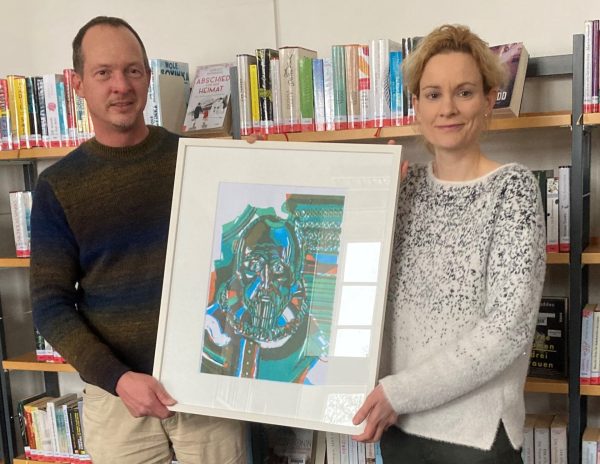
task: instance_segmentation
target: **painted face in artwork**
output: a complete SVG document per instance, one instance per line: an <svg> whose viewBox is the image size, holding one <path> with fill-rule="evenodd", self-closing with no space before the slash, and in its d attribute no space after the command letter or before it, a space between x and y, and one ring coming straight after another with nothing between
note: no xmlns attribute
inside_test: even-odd
<svg viewBox="0 0 600 464"><path fill-rule="evenodd" d="M304 286L301 280L301 265L300 246L294 230L290 224L274 216L266 216L258 219L247 228L240 240L237 250L236 266L234 278L229 287L230 301L235 300L239 304L230 306L227 317L230 324L244 336L258 342L273 342L288 337L293 334L300 321L298 317L304 313Z"/></svg>

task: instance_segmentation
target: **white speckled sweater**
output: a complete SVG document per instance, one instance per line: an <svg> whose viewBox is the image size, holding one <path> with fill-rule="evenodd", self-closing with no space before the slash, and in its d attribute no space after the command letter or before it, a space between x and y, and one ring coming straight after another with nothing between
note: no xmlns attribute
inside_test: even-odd
<svg viewBox="0 0 600 464"><path fill-rule="evenodd" d="M482 449L490 449L501 419L514 448L522 447L525 409L523 390L545 272L545 225L537 181L530 171L518 164L505 165L480 178L465 182L440 181L434 177L430 164L411 168L401 188L384 335L380 381L389 400L399 416L398 426L408 433Z"/></svg>

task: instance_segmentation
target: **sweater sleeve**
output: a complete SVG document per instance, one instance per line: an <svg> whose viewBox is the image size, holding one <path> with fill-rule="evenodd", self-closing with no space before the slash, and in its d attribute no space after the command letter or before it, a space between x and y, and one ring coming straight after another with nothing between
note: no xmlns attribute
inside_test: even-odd
<svg viewBox="0 0 600 464"><path fill-rule="evenodd" d="M516 173L511 176L503 189L500 207L497 214L488 259L485 279L487 295L481 318L468 332L428 357L424 362L414 364L395 374L385 377L380 381L393 408L399 414L403 414L429 410L451 401L491 381L521 357L528 357L540 302L545 270L545 227L538 187L534 177L528 173Z"/></svg>
<svg viewBox="0 0 600 464"><path fill-rule="evenodd" d="M30 285L32 304L33 320L39 331L48 341L79 373L84 381L97 385L115 395L116 383L123 373L131 369L120 361L106 344L93 332L83 316L77 309L78 292L76 286L82 271L79 265L79 249L62 207L49 183L42 175L38 181L35 191L31 217L31 249Z"/></svg>

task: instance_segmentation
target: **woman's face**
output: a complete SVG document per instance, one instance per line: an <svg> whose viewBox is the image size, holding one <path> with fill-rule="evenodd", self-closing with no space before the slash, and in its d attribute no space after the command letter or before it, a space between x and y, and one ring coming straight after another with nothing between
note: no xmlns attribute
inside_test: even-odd
<svg viewBox="0 0 600 464"><path fill-rule="evenodd" d="M486 115L490 113L496 99L496 92L493 88L485 95L481 73L472 55L460 52L450 52L435 55L427 62L420 80L420 97L413 97L416 114L423 135L433 147L435 152L460 153L479 149L479 137L485 126Z"/></svg>

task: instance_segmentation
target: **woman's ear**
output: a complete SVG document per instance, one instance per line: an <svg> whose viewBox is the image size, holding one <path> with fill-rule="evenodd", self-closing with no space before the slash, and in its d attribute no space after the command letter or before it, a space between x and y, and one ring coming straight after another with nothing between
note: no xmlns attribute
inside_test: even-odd
<svg viewBox="0 0 600 464"><path fill-rule="evenodd" d="M486 96L486 114L490 114L497 100L498 88L491 88Z"/></svg>

